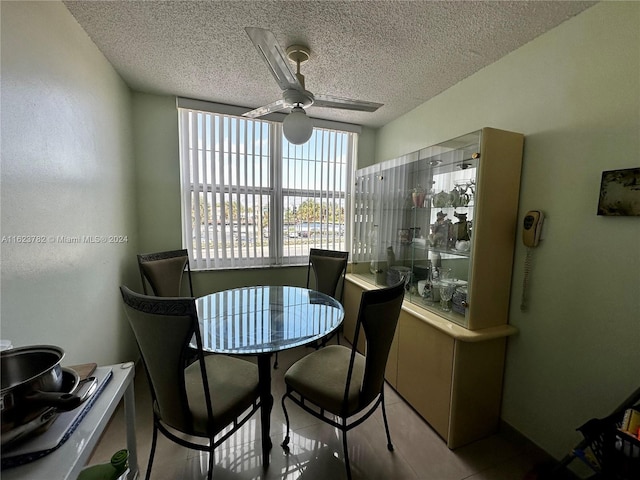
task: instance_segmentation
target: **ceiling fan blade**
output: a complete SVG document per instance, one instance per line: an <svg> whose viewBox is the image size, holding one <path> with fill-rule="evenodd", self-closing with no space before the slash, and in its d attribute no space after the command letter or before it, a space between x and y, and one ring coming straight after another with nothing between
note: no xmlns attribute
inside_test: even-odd
<svg viewBox="0 0 640 480"><path fill-rule="evenodd" d="M258 108L245 113L242 116L250 118L258 118L266 115L270 113L276 112L287 108L287 105L284 99L282 99L267 105Z"/></svg>
<svg viewBox="0 0 640 480"><path fill-rule="evenodd" d="M333 108L350 110L368 112L374 112L379 108L383 106L383 104L372 102L348 99L330 95L318 94L320 95L314 95L314 102L312 106Z"/></svg>
<svg viewBox="0 0 640 480"><path fill-rule="evenodd" d="M297 89L304 90L297 78L295 74L290 67L285 53L278 43L275 37L271 31L265 29L254 27L246 27L245 30L268 66L275 79L282 90L292 89Z"/></svg>

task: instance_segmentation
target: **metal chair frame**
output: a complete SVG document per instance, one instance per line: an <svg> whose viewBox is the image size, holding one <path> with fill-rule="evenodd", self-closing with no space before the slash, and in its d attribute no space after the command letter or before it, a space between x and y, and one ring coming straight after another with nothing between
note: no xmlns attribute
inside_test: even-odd
<svg viewBox="0 0 640 480"><path fill-rule="evenodd" d="M373 303L381 303L385 301L392 301L400 295L398 309L399 313L404 295L404 280L393 286L363 293L360 306L350 358L342 405L342 412L338 415L331 412L327 413L324 409L319 407L313 408L307 404L315 405L313 401L296 392L287 384L287 392L283 396L281 402L287 426L286 435L281 445L285 451L289 453L290 429L290 422L284 400L288 398L304 410L319 419L338 429L342 432L342 440L347 478L351 480L352 476L348 452L347 437L347 432L361 424L373 414L379 405L381 404L387 442L387 449L392 452L394 448L391 440L384 399L384 381L378 395L369 403L356 411L348 413L348 401L353 372L357 351L357 346L364 315L363 314L364 309L368 304L369 297L376 296L380 297ZM349 423L349 418L361 414L357 419ZM339 417L340 421L334 420L335 415ZM398 317L394 319L397 327Z"/></svg>
<svg viewBox="0 0 640 480"><path fill-rule="evenodd" d="M153 427L151 449L145 479L149 480L157 444L158 430L170 440L184 447L209 453L207 479L212 480L214 461L214 450L242 427L262 405L258 395L253 401L249 409L233 419L234 421L216 429L211 423L213 416L213 406L209 388L209 382L205 365L205 357L202 347L202 338L200 332L195 301L193 297L172 298L154 297L136 293L125 287L120 287L124 303L133 309L150 315L186 316L190 317L192 335L197 344L196 355L202 377L206 407L210 422L208 435L199 438L208 438L208 445L187 440L176 434L172 430L165 426L156 409L157 397L148 366L143 355L142 360L151 391L153 408ZM184 346L181 355L186 365L191 354L188 342ZM268 452L271 446L263 444L263 463L266 459L265 469L268 465ZM232 425L231 429L216 440L215 436L228 427ZM198 436L192 432L180 432L185 435ZM184 396L184 382L176 387L182 389ZM141 353L143 353L137 338L136 342ZM191 413L185 410L184 414L189 418Z"/></svg>
<svg viewBox="0 0 640 480"><path fill-rule="evenodd" d="M311 248L309 253L309 257L307 267L307 273L306 288L310 288L311 284L311 271L314 271L316 288L320 285L320 280L318 276L318 271L315 266L314 259L325 257L339 259L343 260L343 267L339 274L336 278L329 279L327 283L332 284L332 291L326 291L320 287L315 289L330 296L341 302L342 300L349 252ZM309 345L309 347L313 347L317 349L322 346L336 334L339 342L339 332L342 327L340 327L334 332L333 332L318 342ZM276 351L273 369L278 369L278 355Z"/></svg>

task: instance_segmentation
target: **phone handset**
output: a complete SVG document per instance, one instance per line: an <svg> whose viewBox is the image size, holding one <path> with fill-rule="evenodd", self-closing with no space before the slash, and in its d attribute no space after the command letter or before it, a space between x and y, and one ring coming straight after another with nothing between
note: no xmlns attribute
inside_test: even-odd
<svg viewBox="0 0 640 480"><path fill-rule="evenodd" d="M537 247L540 239L540 236L544 219L544 214L540 211L535 210L527 212L524 219L523 242L527 247Z"/></svg>
<svg viewBox="0 0 640 480"><path fill-rule="evenodd" d="M527 295L529 275L531 269L532 255L532 249L538 246L541 236L542 227L544 219L544 215L541 211L533 210L526 213L523 224L523 242L527 247L525 262L523 285L520 310L526 310L527 306Z"/></svg>

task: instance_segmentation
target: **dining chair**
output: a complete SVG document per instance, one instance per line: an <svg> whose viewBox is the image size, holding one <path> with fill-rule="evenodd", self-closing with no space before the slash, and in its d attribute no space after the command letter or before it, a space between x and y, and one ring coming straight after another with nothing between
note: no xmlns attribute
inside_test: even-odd
<svg viewBox="0 0 640 480"><path fill-rule="evenodd" d="M389 353L397 325L405 290L403 281L393 286L364 292L361 298L356 325L355 335L352 348L342 345L329 345L302 358L292 365L284 375L286 391L282 398L282 405L287 425L286 435L281 447L288 453L290 423L284 400L289 399L315 417L342 431L344 457L348 480L351 476L347 442L347 432L362 423L381 405L389 451L393 450L384 402L384 375ZM361 328L364 332L366 352L363 356L356 349Z"/></svg>
<svg viewBox="0 0 640 480"><path fill-rule="evenodd" d="M187 249L176 250L136 255L137 256L143 289L144 294L151 294L162 297L180 297L182 290L182 282L185 270L186 268L190 296L193 297L193 291L188 253ZM151 288L151 293L147 289L147 283Z"/></svg>
<svg viewBox="0 0 640 480"><path fill-rule="evenodd" d="M344 282L346 274L349 252L321 249L311 248L310 251L307 272L307 280L306 287L311 288L331 296L341 303L344 290ZM333 333L321 340L322 346L334 335ZM339 329L334 332L338 335L338 344L339 342ZM311 272L315 273L312 282Z"/></svg>
<svg viewBox="0 0 640 480"><path fill-rule="evenodd" d="M258 384L258 367L249 361L225 355L204 355L196 308L195 299L186 297L155 297L136 293L125 286L120 287L125 307L125 311L135 337L150 386L153 411L153 432L151 450L146 475L149 480L159 431L171 441L188 448L208 452L208 480L212 478L214 455L214 449L234 433L261 407ZM190 354L189 345L193 338L197 346L197 360L187 366ZM188 437L206 439L208 443L200 443ZM271 448L263 442L263 455Z"/></svg>
<svg viewBox="0 0 640 480"><path fill-rule="evenodd" d="M313 288L320 292L331 296L341 302L344 289L344 281L346 273L349 252L311 248L308 258L306 288ZM327 341L337 334L339 344L339 333L340 327L333 333L309 346L317 348L325 345ZM276 351L274 363L274 369L278 369L278 354Z"/></svg>

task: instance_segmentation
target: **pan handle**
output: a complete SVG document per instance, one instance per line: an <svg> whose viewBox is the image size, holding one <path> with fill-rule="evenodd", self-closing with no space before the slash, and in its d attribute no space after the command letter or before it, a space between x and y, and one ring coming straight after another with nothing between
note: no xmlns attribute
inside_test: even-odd
<svg viewBox="0 0 640 480"><path fill-rule="evenodd" d="M97 389L98 383L97 378L93 376L84 378L80 381L78 390L74 393L81 398L81 403L83 403L90 398L91 398Z"/></svg>
<svg viewBox="0 0 640 480"><path fill-rule="evenodd" d="M82 381L76 393L72 394L71 393L49 392L35 391L25 396L25 400L35 407L54 407L60 412L71 411L78 407L94 394L97 387L97 379L94 377L89 377Z"/></svg>

